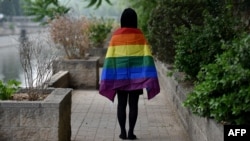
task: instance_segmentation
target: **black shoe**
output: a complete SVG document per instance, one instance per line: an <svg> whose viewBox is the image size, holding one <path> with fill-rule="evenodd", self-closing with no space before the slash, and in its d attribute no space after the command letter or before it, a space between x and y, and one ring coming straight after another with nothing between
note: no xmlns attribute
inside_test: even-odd
<svg viewBox="0 0 250 141"><path fill-rule="evenodd" d="M129 134L128 137L129 140L136 140L137 139L136 135L132 134Z"/></svg>
<svg viewBox="0 0 250 141"><path fill-rule="evenodd" d="M121 139L126 140L127 138L126 134L120 134L119 137Z"/></svg>
<svg viewBox="0 0 250 141"><path fill-rule="evenodd" d="M121 130L121 134L119 135L120 139L126 140L127 139L127 135L126 130Z"/></svg>

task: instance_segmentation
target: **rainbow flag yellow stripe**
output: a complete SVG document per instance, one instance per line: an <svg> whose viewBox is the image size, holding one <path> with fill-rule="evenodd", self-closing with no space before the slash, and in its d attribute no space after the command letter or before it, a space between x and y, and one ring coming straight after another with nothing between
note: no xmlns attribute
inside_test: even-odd
<svg viewBox="0 0 250 141"><path fill-rule="evenodd" d="M137 45L127 45L111 46L109 47L106 55L106 58L112 57L116 57L133 56L152 56L151 53L151 51L148 45L139 45L135 44Z"/></svg>

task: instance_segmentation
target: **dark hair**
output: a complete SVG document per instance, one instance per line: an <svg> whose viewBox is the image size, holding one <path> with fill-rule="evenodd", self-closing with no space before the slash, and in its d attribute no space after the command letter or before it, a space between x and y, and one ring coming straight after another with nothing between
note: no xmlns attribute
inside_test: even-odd
<svg viewBox="0 0 250 141"><path fill-rule="evenodd" d="M136 28L137 28L137 15L135 11L131 8L126 8L123 12L121 16L120 22L121 26L121 27Z"/></svg>

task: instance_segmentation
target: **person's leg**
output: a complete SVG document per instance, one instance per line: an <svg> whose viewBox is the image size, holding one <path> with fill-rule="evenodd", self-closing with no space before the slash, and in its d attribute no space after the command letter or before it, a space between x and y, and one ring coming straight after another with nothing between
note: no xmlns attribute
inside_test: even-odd
<svg viewBox="0 0 250 141"><path fill-rule="evenodd" d="M133 93L133 92L129 94L129 124L128 139L134 139L138 138L134 135L134 128L137 120L138 112L138 102L140 93Z"/></svg>
<svg viewBox="0 0 250 141"><path fill-rule="evenodd" d="M122 139L127 139L126 126L126 109L128 98L128 93L125 91L117 91L118 103L117 110L117 114L119 125L120 125L121 133L119 137Z"/></svg>

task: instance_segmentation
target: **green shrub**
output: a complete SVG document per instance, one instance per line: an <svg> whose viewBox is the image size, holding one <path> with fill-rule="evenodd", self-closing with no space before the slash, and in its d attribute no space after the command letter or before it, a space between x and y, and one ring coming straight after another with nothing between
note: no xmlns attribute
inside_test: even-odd
<svg viewBox="0 0 250 141"><path fill-rule="evenodd" d="M109 19L104 20L106 19L100 18L102 19L95 19L93 20L89 30L90 30L90 37L89 37L91 42L91 46L96 47L103 47L104 45L104 43L108 36L110 34L113 27L113 20Z"/></svg>
<svg viewBox="0 0 250 141"><path fill-rule="evenodd" d="M221 47L222 43L230 41L236 37L238 33L241 33L239 29L235 28L237 25L236 18L231 16L230 14L224 13L215 16L215 17L206 11L204 13L204 25L200 26L194 25L191 26L191 29L184 27L179 28L176 32L178 33L174 38L176 43L175 48L176 49L175 62L174 62L176 69L185 73L192 78L195 79L201 67L210 63L214 62L215 56L220 54L224 51Z"/></svg>
<svg viewBox="0 0 250 141"><path fill-rule="evenodd" d="M202 116L209 117L213 118L219 122L222 122L228 124L249 124L250 122L250 70L250 35L245 35L244 37L234 40L232 44L223 44L223 49L227 50L222 54L217 56L215 63L204 66L201 70L198 75L198 80L194 88L194 91L189 94L187 98L184 102L184 106L188 107L195 114Z"/></svg>
<svg viewBox="0 0 250 141"><path fill-rule="evenodd" d="M3 100L7 100L11 98L12 94L16 92L20 87L19 87L21 83L15 80L10 80L6 83L5 83L0 80L0 99Z"/></svg>
<svg viewBox="0 0 250 141"><path fill-rule="evenodd" d="M152 45L152 50L153 54L157 57L157 59L163 61L161 62L173 64L174 62L175 51L175 47L174 47L176 42L174 41L173 36L175 34L175 30L181 26L184 26L190 29L191 23L194 24L201 25L203 21L202 16L202 11L204 10L205 4L204 2L197 2L195 3L191 1L181 2L166 0L164 1L159 1L158 5L153 11L150 18L149 23L149 36L148 34L150 44Z"/></svg>

